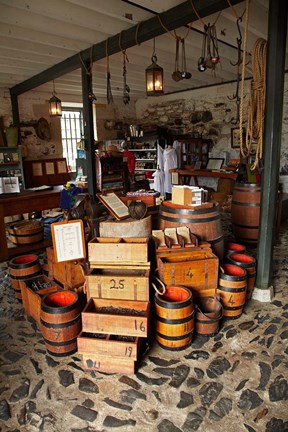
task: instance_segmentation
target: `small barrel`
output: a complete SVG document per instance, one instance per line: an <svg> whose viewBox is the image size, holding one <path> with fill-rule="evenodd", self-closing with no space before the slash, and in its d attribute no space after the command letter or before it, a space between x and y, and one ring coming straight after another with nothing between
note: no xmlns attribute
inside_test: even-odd
<svg viewBox="0 0 288 432"><path fill-rule="evenodd" d="M16 297L18 300L22 300L21 289L20 281L24 281L33 278L42 274L42 270L40 262L38 256L34 254L30 254L28 255L24 255L16 257L10 260L8 264L9 272L11 280L11 286L14 288Z"/></svg>
<svg viewBox="0 0 288 432"><path fill-rule="evenodd" d="M182 350L187 348L191 343L194 330L194 309L192 293L188 288L181 286L168 286L167 285L165 295L155 294L155 304L156 318L155 322L156 332L156 340L161 347L167 350Z"/></svg>
<svg viewBox="0 0 288 432"><path fill-rule="evenodd" d="M71 355L77 351L77 337L81 331L82 327L81 316L81 308L79 298L77 293L72 291L59 291L57 292L48 294L43 297L41 301L40 323L40 327L47 351L52 355L58 357Z"/></svg>
<svg viewBox="0 0 288 432"><path fill-rule="evenodd" d="M249 255L245 254L237 253L232 253L234 254L230 254L227 258L228 260L231 264L239 266L243 268L247 271L247 284L246 301L251 299L253 290L255 285L256 275L256 262L255 258Z"/></svg>
<svg viewBox="0 0 288 432"><path fill-rule="evenodd" d="M223 315L228 318L238 318L242 314L245 303L246 298L247 282L247 273L245 269L241 267L231 264L223 264L221 267L221 271L219 277L219 285L217 289L217 293L221 296L220 297L223 307Z"/></svg>
<svg viewBox="0 0 288 432"><path fill-rule="evenodd" d="M44 226L43 222L31 220L17 222L9 225L8 231L10 239L14 244L21 245L31 244L43 241L44 237Z"/></svg>
<svg viewBox="0 0 288 432"><path fill-rule="evenodd" d="M252 246L256 246L258 241L259 231L260 210L261 196L261 188L260 184L246 184L236 183L233 192L231 206L231 218L233 230L236 240Z"/></svg>
<svg viewBox="0 0 288 432"><path fill-rule="evenodd" d="M220 295L216 295L212 297L198 297L195 301L195 332L199 334L212 336L218 332L220 319L222 318L223 314L223 307L220 301Z"/></svg>
<svg viewBox="0 0 288 432"><path fill-rule="evenodd" d="M219 210L219 205L215 203L208 203L209 205L205 204L196 208L189 206L179 205L175 204L170 201L165 201L160 205L159 214L159 229L163 230L166 228L174 228L180 226L185 226L189 227L191 232L197 235L201 241L209 242L214 252L221 261L223 259L224 251L224 240L220 215Z"/></svg>
<svg viewBox="0 0 288 432"><path fill-rule="evenodd" d="M225 257L232 253L236 253L241 254L246 252L246 246L238 243L226 241L224 243L224 253Z"/></svg>

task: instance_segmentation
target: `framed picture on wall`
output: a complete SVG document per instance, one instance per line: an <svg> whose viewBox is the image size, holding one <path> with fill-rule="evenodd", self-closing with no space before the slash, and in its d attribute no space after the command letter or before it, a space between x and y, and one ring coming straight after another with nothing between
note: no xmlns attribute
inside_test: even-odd
<svg viewBox="0 0 288 432"><path fill-rule="evenodd" d="M240 148L240 128L238 127L236 128L231 128L231 147L234 148ZM245 142L246 133L246 129L244 128L242 128L243 143L244 142Z"/></svg>
<svg viewBox="0 0 288 432"><path fill-rule="evenodd" d="M206 168L208 170L219 170L222 166L224 162L224 158L209 158L207 163Z"/></svg>

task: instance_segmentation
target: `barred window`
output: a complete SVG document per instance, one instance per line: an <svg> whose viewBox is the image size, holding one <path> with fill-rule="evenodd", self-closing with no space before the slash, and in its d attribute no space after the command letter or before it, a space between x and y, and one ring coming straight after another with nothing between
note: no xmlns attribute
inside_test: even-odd
<svg viewBox="0 0 288 432"><path fill-rule="evenodd" d="M80 142L84 135L83 112L83 108L62 108L61 127L62 141L63 153L63 157L66 158L69 171L76 171L77 145L78 142Z"/></svg>

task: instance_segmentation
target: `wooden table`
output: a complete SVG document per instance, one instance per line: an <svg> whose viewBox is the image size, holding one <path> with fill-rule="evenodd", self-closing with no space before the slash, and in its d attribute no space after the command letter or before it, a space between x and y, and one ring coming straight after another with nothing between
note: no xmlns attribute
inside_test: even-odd
<svg viewBox="0 0 288 432"><path fill-rule="evenodd" d="M181 185L190 184L190 180L192 176L193 178L196 186L198 186L198 177L206 177L223 178L230 179L235 181L238 175L237 173L233 172L216 171L216 170L211 171L203 169L196 170L190 169L192 170L184 169L181 169L177 170L173 170L178 173L179 177L179 180Z"/></svg>
<svg viewBox="0 0 288 432"><path fill-rule="evenodd" d="M0 237L1 241L0 256L0 262L8 260L10 257L20 255L36 249L41 249L51 245L51 241L50 240L28 245L24 245L8 248L6 237L4 217L27 213L35 211L41 211L46 209L59 208L60 198L60 193L63 188L62 186L54 186L52 190L33 192L35 191L25 191L15 194L6 194L0 195Z"/></svg>

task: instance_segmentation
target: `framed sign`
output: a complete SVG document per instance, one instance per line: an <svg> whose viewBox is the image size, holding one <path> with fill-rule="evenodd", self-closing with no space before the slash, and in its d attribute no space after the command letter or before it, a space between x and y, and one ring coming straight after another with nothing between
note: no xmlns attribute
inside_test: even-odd
<svg viewBox="0 0 288 432"><path fill-rule="evenodd" d="M64 221L58 222L51 224L52 239L55 258L55 262L72 261L82 259L84 259L86 255L83 220L72 220L70 221Z"/></svg>
<svg viewBox="0 0 288 432"><path fill-rule="evenodd" d="M224 158L209 158L206 167L207 170L219 170L222 166L224 162Z"/></svg>
<svg viewBox="0 0 288 432"><path fill-rule="evenodd" d="M237 128L231 128L231 147L234 148L240 148L240 129L239 127ZM244 142L245 142L246 133L246 129L244 128L242 128L243 143Z"/></svg>

